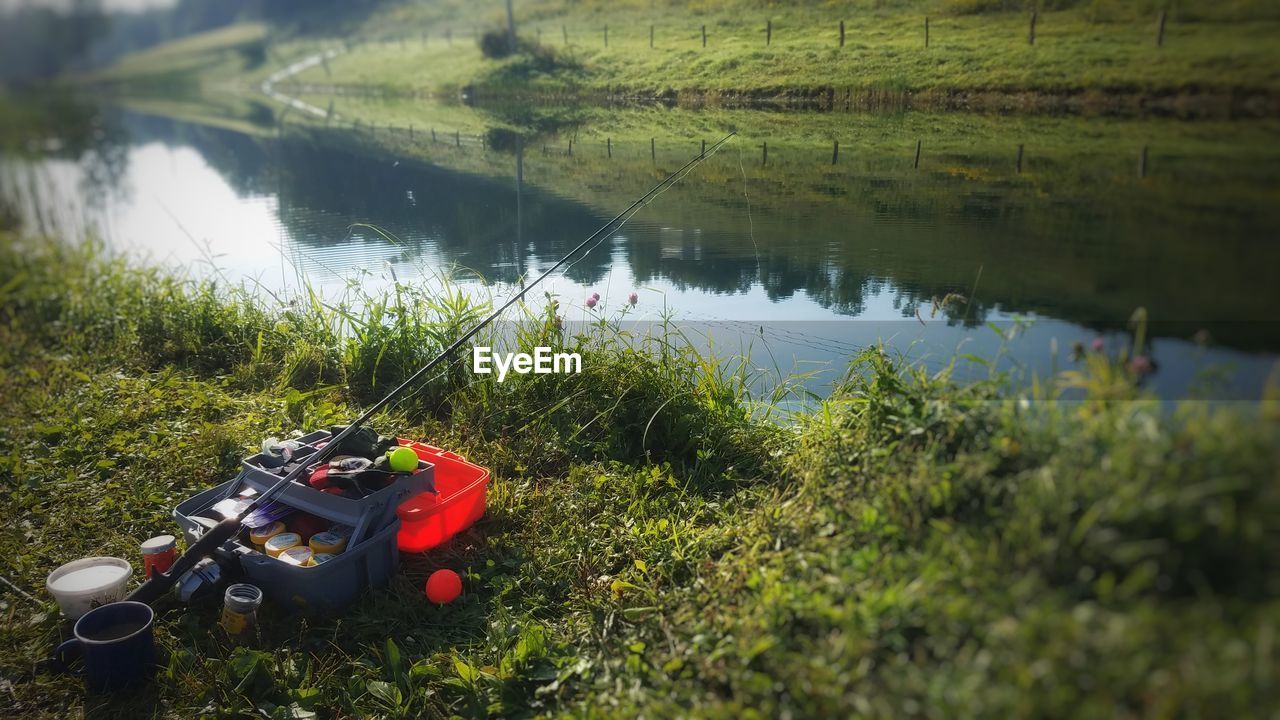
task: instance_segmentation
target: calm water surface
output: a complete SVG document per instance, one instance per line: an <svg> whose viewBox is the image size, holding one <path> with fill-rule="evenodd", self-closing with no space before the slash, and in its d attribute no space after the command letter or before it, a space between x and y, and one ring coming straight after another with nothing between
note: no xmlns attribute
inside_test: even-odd
<svg viewBox="0 0 1280 720"><path fill-rule="evenodd" d="M922 138L919 117L879 119L850 116L862 136L879 138L866 146L823 140L834 120L821 118L822 131L771 132L767 141L737 139L546 287L570 306L569 320L593 318L581 300L598 291L610 316L633 290L641 299L627 319L654 320L665 311L728 351L751 345L753 362L780 372L814 372L809 384L819 391L836 378L856 349L879 341L935 368L959 356L964 374L988 372L964 357L1000 358L1001 367L1043 377L1069 366L1070 347L1100 338L1113 351L1129 342L1128 318L1139 305L1149 310L1158 370L1149 382L1163 395L1256 400L1280 350L1280 326L1273 318L1280 278L1280 189L1275 127L1266 124L1198 126L1165 121L1055 123L1030 137L1053 136L1019 152L1025 121L1004 139L1000 118L982 118L972 140L954 129ZM76 237L96 233L112 250L285 295L308 282L330 298L341 297L352 281L370 289L452 273L476 291L503 298L523 276L547 267L663 175L700 150L694 138L665 136L661 125L647 134L662 140L612 139L610 127L588 126L505 144L496 135L438 148L406 130L365 133L316 127L242 132L108 108L99 114L88 142L59 137L57 130L0 160L0 193L28 232Z"/></svg>

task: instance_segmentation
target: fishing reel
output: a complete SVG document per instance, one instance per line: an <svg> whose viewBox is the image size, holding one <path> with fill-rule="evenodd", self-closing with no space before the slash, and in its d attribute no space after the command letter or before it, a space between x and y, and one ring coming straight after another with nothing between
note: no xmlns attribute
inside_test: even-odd
<svg viewBox="0 0 1280 720"><path fill-rule="evenodd" d="M174 584L172 594L180 602L186 604L198 603L207 598L221 598L226 587L241 580L244 574L239 559L233 550L224 546L218 546L201 559L188 571L180 576ZM216 523L205 518L196 518L205 528L206 532Z"/></svg>

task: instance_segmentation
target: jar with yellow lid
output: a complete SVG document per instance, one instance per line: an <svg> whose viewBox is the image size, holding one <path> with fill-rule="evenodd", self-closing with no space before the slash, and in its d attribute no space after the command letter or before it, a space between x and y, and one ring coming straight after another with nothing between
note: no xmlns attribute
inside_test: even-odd
<svg viewBox="0 0 1280 720"><path fill-rule="evenodd" d="M233 584L227 588L224 597L224 605L219 623L232 639L237 642L245 642L253 637L257 623L257 611L263 600L263 593L261 589L251 584Z"/></svg>
<svg viewBox="0 0 1280 720"><path fill-rule="evenodd" d="M288 549L302 544L301 537L299 534L290 532L282 532L272 537L264 543L264 549L266 554L272 557L277 557L284 551Z"/></svg>
<svg viewBox="0 0 1280 720"><path fill-rule="evenodd" d="M314 554L311 548L299 545L283 550L277 558L289 565L297 567L307 567L311 565Z"/></svg>
<svg viewBox="0 0 1280 720"><path fill-rule="evenodd" d="M249 536L251 541L260 548L264 545L273 537L281 533L285 532L286 526L283 521L276 521L258 528L251 529Z"/></svg>
<svg viewBox="0 0 1280 720"><path fill-rule="evenodd" d="M317 553L334 555L342 553L345 549L349 538L331 531L314 534L311 538L309 544L310 548Z"/></svg>

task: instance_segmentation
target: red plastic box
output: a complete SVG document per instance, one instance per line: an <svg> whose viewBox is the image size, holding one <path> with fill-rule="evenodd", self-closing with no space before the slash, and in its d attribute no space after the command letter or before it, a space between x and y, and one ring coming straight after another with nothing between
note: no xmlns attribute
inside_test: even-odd
<svg viewBox="0 0 1280 720"><path fill-rule="evenodd" d="M490 474L487 469L471 463L454 453L423 443L400 439L400 444L414 450L421 459L434 465L434 481L438 494L425 492L405 500L396 509L402 525L396 537L400 552L419 553L443 543L470 526L485 513L486 495Z"/></svg>

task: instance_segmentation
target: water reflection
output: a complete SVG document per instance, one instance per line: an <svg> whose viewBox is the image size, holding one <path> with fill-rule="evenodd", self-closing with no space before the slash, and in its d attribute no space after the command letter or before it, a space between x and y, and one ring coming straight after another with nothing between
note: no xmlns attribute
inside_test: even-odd
<svg viewBox="0 0 1280 720"><path fill-rule="evenodd" d="M773 141L768 165L754 161L747 143L712 158L691 178L638 215L605 248L575 263L550 287L572 301L594 288L623 297L635 287L649 287L645 310L676 309L685 319L760 328L796 359L838 360L850 348L885 337L904 348L926 341L941 364L969 334L935 335L937 318L956 328L1006 322L1016 313L1040 315L1054 342L1037 329L1037 348L1011 354L1041 369L1053 362L1044 349L1121 331L1135 306L1150 309L1157 336L1183 339L1170 354L1198 352L1185 340L1204 329L1220 344L1262 354L1230 356L1255 390L1280 345L1280 329L1266 300L1280 283L1277 209L1262 201L1278 186L1266 163L1232 166L1239 149L1216 155L1159 156L1159 174L1135 173L1128 159L1086 149L1077 156L1046 153L1014 162L955 147L937 149L918 170L909 153L842 146L840 156L810 140ZM365 283L388 283L387 264L399 279L461 266L491 282L511 284L555 261L697 147L657 153L648 143L580 140L574 156L513 133L489 132L483 145L440 150L319 127L240 132L128 112L87 112L21 152L6 150L0 190L37 232L94 225L123 249L144 249L154 258L188 265L210 261L231 277L250 277L271 289L295 287L305 279L323 288L340 289L355 268L368 268ZM784 323L829 321L837 317L868 321L855 326L830 324L809 343L793 343ZM1196 371L1189 363L1164 356L1161 374L1188 388Z"/></svg>

